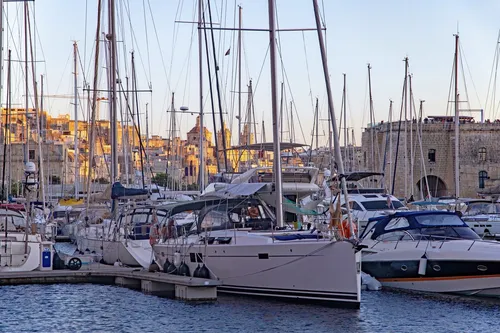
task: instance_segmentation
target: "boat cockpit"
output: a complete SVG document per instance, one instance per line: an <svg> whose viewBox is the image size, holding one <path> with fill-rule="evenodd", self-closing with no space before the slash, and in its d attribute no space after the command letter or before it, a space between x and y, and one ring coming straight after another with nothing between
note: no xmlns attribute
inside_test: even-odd
<svg viewBox="0 0 500 333"><path fill-rule="evenodd" d="M433 211L410 211L408 212L400 212L390 215L371 218L360 238L367 240L371 240L380 242L393 241L403 241L436 240L442 241L447 240L466 239L470 240L481 239L455 212Z"/></svg>

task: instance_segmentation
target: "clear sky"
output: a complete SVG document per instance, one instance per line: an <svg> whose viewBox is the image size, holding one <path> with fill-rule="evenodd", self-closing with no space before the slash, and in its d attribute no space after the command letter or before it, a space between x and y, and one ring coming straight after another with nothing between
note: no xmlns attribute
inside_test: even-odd
<svg viewBox="0 0 500 333"><path fill-rule="evenodd" d="M460 77L460 94L463 101L468 91L469 108L485 108L499 26L497 16L500 11L500 2L493 0L423 0L419 1L399 0L357 0L349 1L319 0L327 29L328 58L337 118L340 112L343 73L347 73L348 124L356 130L356 140L359 145L361 129L369 122L367 91L367 62L372 65L372 88L376 121L387 120L389 99L393 99L395 119L399 117L404 69L403 57L409 56L415 101L425 100L424 111L426 115L446 114L454 49L454 35L459 29L464 72ZM147 102L150 111L150 132L166 136L169 125L167 109L174 91L176 108L187 106L195 112L199 111L198 88L197 31L195 25L175 22L197 20L196 0L117 0L118 46L122 82L131 77L130 52L135 52L138 89L147 89L150 83L153 93L139 93L139 105L143 114ZM35 14L36 46L37 74L46 77L45 94L68 95L72 93L72 42L77 39L84 71L80 69L79 90L82 95L82 72L90 82L92 80L97 8L97 0L43 0L29 6ZM318 96L322 120L326 118L326 95L316 32L280 32L279 41L282 58L278 71L280 83L285 76L285 101L294 101L294 119L299 119L306 139L302 137L298 122L295 122L296 140L309 142L313 120L313 99ZM267 32L243 32L243 91L249 79L253 79L255 114L258 122L265 121L267 140L271 138L271 120L268 47L269 41ZM236 129L237 102L235 33L216 31L214 35L219 71L223 111L227 122ZM235 5L243 6L243 26L249 28L268 28L267 0L216 1L211 0L213 21L227 27L236 25ZM315 28L312 0L276 0L279 28ZM5 30L4 49L13 48L13 59L23 59L22 5L8 2L5 6L9 23ZM54 115L74 112L69 99L46 98L47 109ZM13 88L15 103L23 102L23 79L19 63L13 63ZM212 130L206 64L204 59L205 121ZM179 115L178 121L183 134L194 125L194 115ZM101 88L106 88L104 51L99 65ZM496 118L497 114L488 107L485 118ZM245 111L247 98L244 93L242 105ZM326 121L321 121L321 132L326 129ZM212 54L210 34L208 51ZM104 103L100 113L106 113ZM107 31L106 20L102 31ZM223 56L229 48L231 54Z"/></svg>

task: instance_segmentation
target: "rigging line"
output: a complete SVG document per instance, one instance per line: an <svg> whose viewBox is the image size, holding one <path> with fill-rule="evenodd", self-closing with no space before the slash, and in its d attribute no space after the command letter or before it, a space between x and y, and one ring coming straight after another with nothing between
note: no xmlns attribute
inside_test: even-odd
<svg viewBox="0 0 500 333"><path fill-rule="evenodd" d="M466 80L464 66L462 59L463 57L463 53L461 58L460 56L460 66L462 74L462 78L464 85L464 89L466 98L467 108L469 109L471 108L470 103L470 102Z"/></svg>
<svg viewBox="0 0 500 333"><path fill-rule="evenodd" d="M306 46L305 39L304 31L302 31L302 38L304 51L306 67L308 81L309 87L309 93L311 105L311 110L315 109L314 108L314 104L313 100L311 83L310 78L310 73L308 63L308 57L307 50Z"/></svg>
<svg viewBox="0 0 500 333"><path fill-rule="evenodd" d="M449 88L447 101L446 106L446 115L447 117L450 113L450 104L448 101L452 100L454 101L456 97L456 96L451 99L449 98L452 96L452 92L454 80L454 74L455 60L455 56L453 56L452 68L450 78L450 83ZM442 126L446 126L446 122L445 124Z"/></svg>
<svg viewBox="0 0 500 333"><path fill-rule="evenodd" d="M210 57L208 45L207 29L204 29L203 33L204 35L207 66L209 88L209 93L211 102L212 114L212 119L214 131L215 147L215 157L217 165L217 172L221 171L220 165L218 140L216 123L215 110L215 106L213 94L212 80L212 76L210 62ZM202 13L202 17L203 25L205 25L205 11L203 8Z"/></svg>
<svg viewBox="0 0 500 333"><path fill-rule="evenodd" d="M492 100L491 104L493 105L493 109L490 112L494 110L495 99L496 91L496 86L498 70L499 56L500 31L499 29L497 40L495 45L495 49L492 66L490 73L490 75L487 92L485 106L485 110L489 109L488 108L488 104L490 95L490 89L494 89L492 91ZM493 87L491 87L493 77L494 75Z"/></svg>
<svg viewBox="0 0 500 333"><path fill-rule="evenodd" d="M222 146L224 159L224 164L226 172L229 171L228 167L226 137L226 127L223 118L223 112L222 107L221 94L219 85L218 70L219 70L218 65L216 54L214 33L213 28L213 23L210 2L210 0L207 0L210 28L212 47L215 75L218 105L219 107L219 112L221 127Z"/></svg>
<svg viewBox="0 0 500 333"><path fill-rule="evenodd" d="M167 73L167 70L164 62L164 58L162 53L157 31L156 26L153 19L153 25L158 46L159 46L164 70L166 76L168 89L172 92L174 92L169 82L171 78L173 66L173 63L175 52L172 52L170 56L170 66ZM182 0L179 0L177 5L172 33L172 40L171 44L174 51L176 48L178 33L178 27L175 22L181 16L179 16L182 11L182 5L181 7ZM149 0L148 3L151 17L153 17L151 6Z"/></svg>
<svg viewBox="0 0 500 333"><path fill-rule="evenodd" d="M466 67L475 92L476 93L476 97L478 101L480 106L481 106L480 97L479 99L478 91L476 87L475 83L473 79L471 70L467 61L466 56L461 43L460 42L460 47L462 58L461 56L462 62L462 68L463 66L463 62L465 62ZM465 84L465 79L464 82ZM462 69L463 71L463 68Z"/></svg>
<svg viewBox="0 0 500 333"><path fill-rule="evenodd" d="M85 65L86 61L87 43L87 35L88 17L88 0L85 0L85 16L84 35L84 60L83 62ZM82 70L85 70L83 67Z"/></svg>
<svg viewBox="0 0 500 333"><path fill-rule="evenodd" d="M187 89L189 81L190 82L192 66L191 67L192 57L192 53L193 45L195 38L194 39L195 34L197 31L197 26L193 24L191 26L191 35L189 47L188 52L187 51L188 56L186 59L186 76L184 82L183 95L182 100L182 104L186 105L186 100L189 101L190 93L191 89ZM193 7L193 16L192 20L194 23L194 17L196 14L196 12ZM186 93L188 94L187 99L186 98ZM196 2L192 2L195 4L196 6Z"/></svg>
<svg viewBox="0 0 500 333"><path fill-rule="evenodd" d="M229 74L233 74L231 76L230 87L233 91L237 92L237 82L238 70L237 57L231 55L231 62L229 67L234 70L230 71L226 71L225 88L227 90L227 83L229 79ZM229 127L233 131L234 119L234 113L236 109L235 105L236 103L236 93L231 93L229 98L230 102L229 103L230 106L229 121L230 122ZM236 34L236 30L230 32L232 33L231 38L230 49L237 50L237 55L241 57L239 49L235 42ZM235 0L233 7L233 28L236 29L236 24L237 10L238 7ZM240 135L239 132L236 139L237 141ZM232 53L235 54L235 52Z"/></svg>
<svg viewBox="0 0 500 333"><path fill-rule="evenodd" d="M167 73L164 56L163 53L159 39L155 21L153 15L150 3L150 1L148 0L148 5L149 11L151 18L151 22L153 26L153 29L158 47L159 49L160 57L167 85L167 89L171 90L171 87L169 77ZM165 96L164 103L164 107L166 102L167 96Z"/></svg>
<svg viewBox="0 0 500 333"><path fill-rule="evenodd" d="M139 57L143 70L146 75L146 79L150 82L151 82L151 78L149 77L147 77L147 73L146 69L142 55L141 51L140 53L140 48L136 49L138 50L134 50L138 53ZM131 39L135 41L138 46L139 44L135 34L135 30L132 28L131 29L131 34L132 38ZM132 19L131 17L129 8L126 7L126 10L127 16L131 26L132 27Z"/></svg>
<svg viewBox="0 0 500 333"><path fill-rule="evenodd" d="M145 0L143 0L143 11L144 25L145 33L146 47L148 66L148 71L150 80L149 85L149 89L151 89L151 85L152 85L151 81L152 77L151 72L151 67L150 56L149 45L148 30L146 16L146 11Z"/></svg>
<svg viewBox="0 0 500 333"><path fill-rule="evenodd" d="M284 81L286 82L289 93L290 93L291 98L292 102L294 99L293 97L294 95L291 89L290 81L289 81L286 69L283 67ZM303 142L306 142L306 136L305 136L301 122L299 120L299 127L301 131L302 137ZM295 102L293 106L298 120L299 118L300 120L300 115L298 114L298 110L296 104ZM278 49L279 56L280 58L282 57L280 48L276 48Z"/></svg>
<svg viewBox="0 0 500 333"><path fill-rule="evenodd" d="M264 56L260 70L253 90L253 94L255 95L257 91L258 85L259 87L260 80L264 67L265 66L267 57L269 53L270 47L270 45L268 45L266 52Z"/></svg>

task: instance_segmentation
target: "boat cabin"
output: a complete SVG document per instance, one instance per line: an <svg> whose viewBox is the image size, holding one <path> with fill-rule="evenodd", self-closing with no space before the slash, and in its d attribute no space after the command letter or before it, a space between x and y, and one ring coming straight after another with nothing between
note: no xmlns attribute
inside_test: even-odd
<svg viewBox="0 0 500 333"><path fill-rule="evenodd" d="M478 235L454 212L438 211L409 211L407 212L399 212L386 216L382 216L369 219L368 224L360 238L378 241L402 241L425 240L469 239L480 239Z"/></svg>

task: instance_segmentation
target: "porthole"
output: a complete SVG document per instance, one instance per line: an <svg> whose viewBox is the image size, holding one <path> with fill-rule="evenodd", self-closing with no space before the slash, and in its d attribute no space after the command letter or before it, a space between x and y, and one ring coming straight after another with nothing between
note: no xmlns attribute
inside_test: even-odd
<svg viewBox="0 0 500 333"><path fill-rule="evenodd" d="M407 271L407 266L405 265L401 265L401 270L403 271Z"/></svg>
<svg viewBox="0 0 500 333"><path fill-rule="evenodd" d="M477 268L478 270L484 272L485 270L486 272L488 268L484 265L478 265Z"/></svg>
<svg viewBox="0 0 500 333"><path fill-rule="evenodd" d="M432 267L434 271L438 272L442 269L441 268L440 266L436 264L437 265L433 265Z"/></svg>

